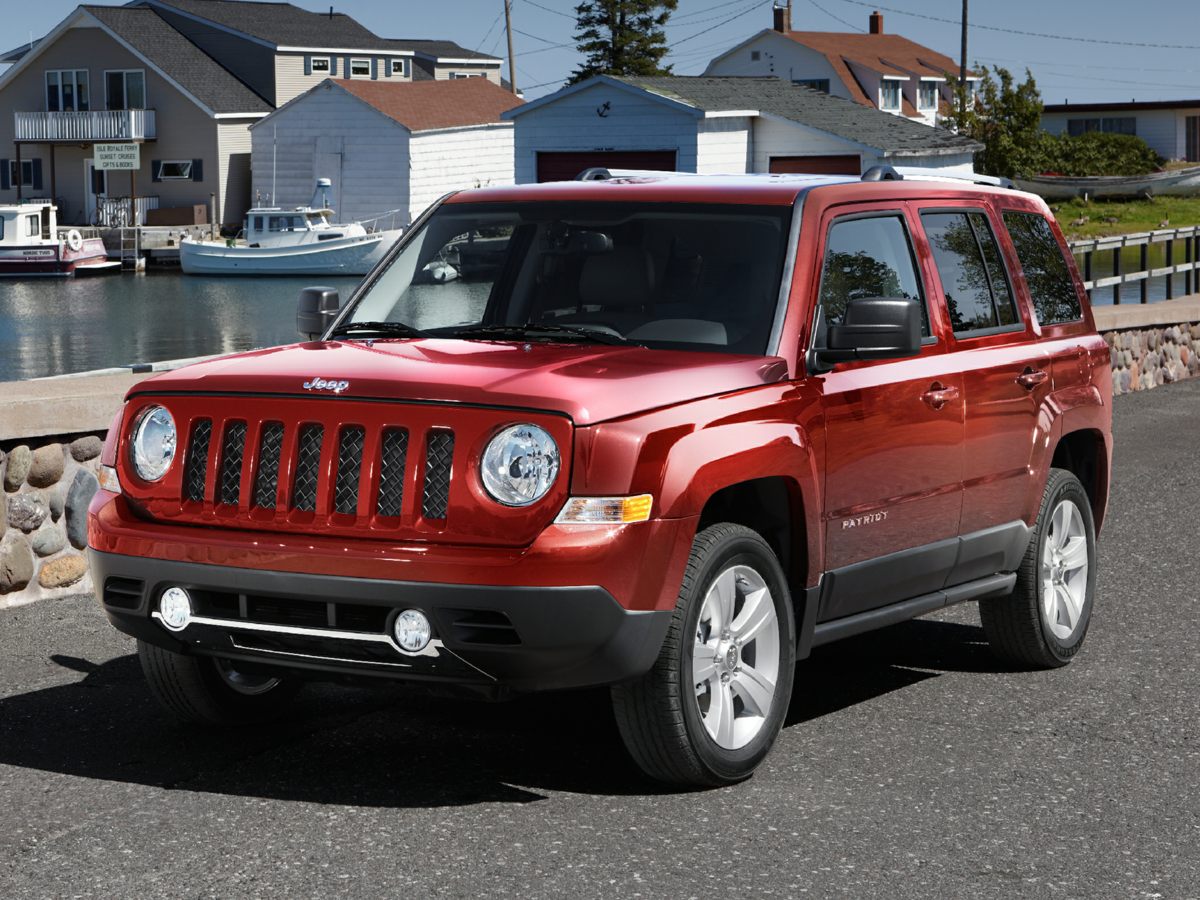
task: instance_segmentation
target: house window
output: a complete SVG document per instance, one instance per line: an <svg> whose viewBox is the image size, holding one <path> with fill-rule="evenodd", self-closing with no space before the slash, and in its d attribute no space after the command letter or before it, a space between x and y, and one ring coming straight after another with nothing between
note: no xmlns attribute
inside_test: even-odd
<svg viewBox="0 0 1200 900"><path fill-rule="evenodd" d="M390 71L392 75L406 75L406 61L402 59L392 59L390 62Z"/></svg>
<svg viewBox="0 0 1200 900"><path fill-rule="evenodd" d="M920 80L918 90L918 107L921 109L933 109L937 107L938 93L938 82L930 80Z"/></svg>
<svg viewBox="0 0 1200 900"><path fill-rule="evenodd" d="M9 184L15 186L19 183L23 186L33 186L34 180L34 168L33 161L29 160L22 160L20 164L20 181L18 182L17 160L9 160L9 169L8 178Z"/></svg>
<svg viewBox="0 0 1200 900"><path fill-rule="evenodd" d="M164 160L161 164L159 179L163 181L180 180L192 181L192 174L193 164L191 160Z"/></svg>
<svg viewBox="0 0 1200 900"><path fill-rule="evenodd" d="M486 77L484 73L480 72L448 72L448 78L452 80L470 78L479 78Z"/></svg>
<svg viewBox="0 0 1200 900"><path fill-rule="evenodd" d="M1136 117L1110 117L1100 118L1072 119L1068 121L1068 134L1072 137L1077 137L1089 132L1099 132L1136 135Z"/></svg>
<svg viewBox="0 0 1200 900"><path fill-rule="evenodd" d="M105 80L107 110L146 109L145 74L140 70L130 70L128 71L105 71Z"/></svg>
<svg viewBox="0 0 1200 900"><path fill-rule="evenodd" d="M750 52L751 61L759 61L761 58L761 52L756 50Z"/></svg>
<svg viewBox="0 0 1200 900"><path fill-rule="evenodd" d="M46 72L46 92L47 112L65 111L87 111L90 107L89 75L87 70L53 70Z"/></svg>
<svg viewBox="0 0 1200 900"><path fill-rule="evenodd" d="M793 84L809 88L826 94L830 93L830 79L793 79Z"/></svg>
<svg viewBox="0 0 1200 900"><path fill-rule="evenodd" d="M881 97L880 109L891 111L899 110L901 106L901 86L899 81L895 80L883 80L880 93Z"/></svg>
<svg viewBox="0 0 1200 900"><path fill-rule="evenodd" d="M315 75L320 75L329 74L331 69L329 57L311 57L311 72Z"/></svg>
<svg viewBox="0 0 1200 900"><path fill-rule="evenodd" d="M371 71L371 63L369 59L351 59L350 64L350 71L351 77L370 77Z"/></svg>

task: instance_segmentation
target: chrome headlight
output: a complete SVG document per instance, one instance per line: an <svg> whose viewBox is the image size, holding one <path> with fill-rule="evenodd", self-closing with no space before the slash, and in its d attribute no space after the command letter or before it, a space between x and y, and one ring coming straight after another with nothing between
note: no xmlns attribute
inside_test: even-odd
<svg viewBox="0 0 1200 900"><path fill-rule="evenodd" d="M168 410L160 406L154 406L146 409L140 414L134 427L132 438L132 460L135 473L143 480L149 482L158 481L166 474L174 458L176 449L176 428L172 417Z"/></svg>
<svg viewBox="0 0 1200 900"><path fill-rule="evenodd" d="M481 463L481 478L486 491L501 504L518 507L530 505L543 497L551 489L560 468L560 454L553 437L541 427L531 424L520 424L506 428L493 437L484 451Z"/></svg>

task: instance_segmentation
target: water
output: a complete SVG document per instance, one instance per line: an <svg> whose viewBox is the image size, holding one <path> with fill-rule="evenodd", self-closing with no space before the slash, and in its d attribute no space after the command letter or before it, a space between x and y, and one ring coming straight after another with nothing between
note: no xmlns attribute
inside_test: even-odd
<svg viewBox="0 0 1200 900"><path fill-rule="evenodd" d="M1140 246L1131 246L1121 249L1122 273L1132 273L1142 270ZM1112 273L1113 252L1100 251L1093 254L1093 279L1109 277ZM1166 276L1148 279L1147 291L1148 295L1147 302L1151 303L1166 300ZM1166 243L1149 244L1147 265L1151 268L1160 268L1166 265ZM1121 286L1121 305L1140 304L1141 285L1135 282ZM1114 305L1114 289L1110 287L1093 290L1091 298L1092 306ZM1185 276L1181 273L1174 276L1173 283L1174 298L1179 298L1185 294ZM1183 245L1181 241L1174 249L1174 263L1185 262ZM1082 276L1084 264L1083 256L1076 256L1076 262Z"/></svg>
<svg viewBox="0 0 1200 900"><path fill-rule="evenodd" d="M359 282L360 277L216 278L154 272L73 279L0 279L0 382L250 349L298 341L295 325L296 300L301 287L323 283L338 288L344 301Z"/></svg>

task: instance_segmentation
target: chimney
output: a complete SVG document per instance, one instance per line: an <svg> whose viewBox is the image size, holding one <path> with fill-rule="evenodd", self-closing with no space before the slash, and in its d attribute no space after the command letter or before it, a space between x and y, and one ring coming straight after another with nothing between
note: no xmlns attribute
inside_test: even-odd
<svg viewBox="0 0 1200 900"><path fill-rule="evenodd" d="M870 34L883 34L883 16L877 9L869 16L869 30Z"/></svg>
<svg viewBox="0 0 1200 900"><path fill-rule="evenodd" d="M773 10L774 16L774 30L778 32L786 34L792 31L791 16L791 0L776 0Z"/></svg>

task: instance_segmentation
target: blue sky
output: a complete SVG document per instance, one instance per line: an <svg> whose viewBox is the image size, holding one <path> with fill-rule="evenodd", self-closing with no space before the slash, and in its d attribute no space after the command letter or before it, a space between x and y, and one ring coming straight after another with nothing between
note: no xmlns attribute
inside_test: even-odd
<svg viewBox="0 0 1200 900"><path fill-rule="evenodd" d="M1200 98L1200 15L1193 0L1143 0L1135 5L1092 0L972 0L969 55L972 62L1033 70L1046 102ZM293 0L297 5L322 12L330 7L353 16L381 36L448 38L468 48L505 55L501 0ZM771 0L681 0L667 32L674 48L670 59L677 74L700 74L710 58L771 24ZM572 44L575 0L512 0L519 86L532 98L555 89L580 60ZM885 0L885 30L901 34L958 58L960 0ZM76 6L75 0L40 0L36 3L1 0L3 19L0 43L6 49L50 29ZM856 0L792 0L795 29L828 31L865 30L873 4ZM1138 43L1149 46L1127 46L1006 33L993 27L1086 39ZM1178 49L1162 45L1190 45Z"/></svg>

